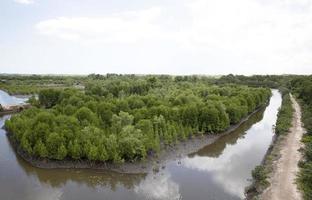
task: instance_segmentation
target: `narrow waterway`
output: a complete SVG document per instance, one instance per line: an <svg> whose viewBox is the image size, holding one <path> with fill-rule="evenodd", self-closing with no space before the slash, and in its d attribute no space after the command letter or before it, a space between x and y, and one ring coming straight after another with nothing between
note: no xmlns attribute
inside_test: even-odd
<svg viewBox="0 0 312 200"><path fill-rule="evenodd" d="M21 96L19 97L11 96L7 93L1 90L0 91L0 104L3 106L8 106L12 105L21 104L23 103L28 99L27 96Z"/></svg>
<svg viewBox="0 0 312 200"><path fill-rule="evenodd" d="M190 200L213 200L242 199L244 195L244 189L250 182L252 169L261 162L272 140L273 132L273 126L276 121L278 109L281 104L281 94L274 89L269 105L252 116L237 129L230 134L220 138L214 143L184 158L166 163L159 172L151 172L146 175L134 175L120 174L111 172L94 170L44 169L35 168L18 157L12 148L7 138L5 130L0 129L0 200L54 200L58 199L71 200L138 200L159 200L163 199L173 200L177 199ZM2 116L0 120L0 128L4 123L10 116ZM0 92L0 104L4 97L5 93ZM6 104L10 104L11 99L5 96ZM12 101L17 99L12 97Z"/></svg>

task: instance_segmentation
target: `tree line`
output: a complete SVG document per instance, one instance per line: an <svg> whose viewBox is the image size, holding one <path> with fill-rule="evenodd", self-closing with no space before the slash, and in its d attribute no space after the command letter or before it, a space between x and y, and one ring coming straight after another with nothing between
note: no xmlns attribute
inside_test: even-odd
<svg viewBox="0 0 312 200"><path fill-rule="evenodd" d="M161 148L172 145L197 135L219 133L229 128L231 124L235 124L250 113L267 102L271 94L270 90L266 88L254 88L236 85L224 85L220 86L212 84L210 78L159 76L122 76L114 75L103 77L92 74L86 83L85 92L71 88L63 89L44 89L39 92L38 99L34 97L29 99L33 107L18 114L6 121L5 125L13 138L26 153L36 157L61 160L66 159L84 159L96 161L119 162L141 160L147 156L157 154Z"/></svg>
<svg viewBox="0 0 312 200"><path fill-rule="evenodd" d="M215 83L220 85L225 84L231 84L229 83L236 84L247 85L251 87L264 87L275 88L286 87L290 86L290 81L294 78L299 76L297 75L254 75L250 76L238 75L228 74L230 75L225 75L220 77L219 79L215 79Z"/></svg>

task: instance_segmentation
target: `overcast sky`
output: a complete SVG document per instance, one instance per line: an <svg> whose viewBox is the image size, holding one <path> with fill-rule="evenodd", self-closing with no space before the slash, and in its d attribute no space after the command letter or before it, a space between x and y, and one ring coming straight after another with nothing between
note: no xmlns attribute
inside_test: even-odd
<svg viewBox="0 0 312 200"><path fill-rule="evenodd" d="M282 74L287 73L312 74L312 0L147 0L108 0L0 0L0 73L47 73L70 74L110 73L167 74L271 74Z"/></svg>

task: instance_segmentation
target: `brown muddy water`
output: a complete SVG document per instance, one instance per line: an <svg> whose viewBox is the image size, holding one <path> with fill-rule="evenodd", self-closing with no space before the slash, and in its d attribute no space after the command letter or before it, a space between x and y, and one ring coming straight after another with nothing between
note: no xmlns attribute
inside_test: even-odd
<svg viewBox="0 0 312 200"><path fill-rule="evenodd" d="M109 200L174 200L178 199L189 200L235 200L244 198L244 188L250 184L251 174L252 169L261 162L272 140L273 133L273 126L276 121L278 109L281 104L281 94L274 89L269 105L252 116L237 129L231 133L220 138L214 143L209 145L198 151L178 160L168 161L159 172L151 172L147 174L129 175L97 170L55 169L44 169L34 168L16 155L9 142L5 130L0 129L0 200ZM0 116L0 126L2 127L5 120L11 116ZM10 103L10 99L1 92L0 99L5 98L6 103Z"/></svg>

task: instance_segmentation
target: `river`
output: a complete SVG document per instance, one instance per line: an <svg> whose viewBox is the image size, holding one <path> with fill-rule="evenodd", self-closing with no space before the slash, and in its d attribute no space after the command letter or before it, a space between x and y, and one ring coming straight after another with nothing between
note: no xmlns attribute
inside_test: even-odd
<svg viewBox="0 0 312 200"><path fill-rule="evenodd" d="M10 144L4 129L0 129L0 200L55 200L59 199L66 200L142 200L173 200L177 199L190 200L234 200L244 198L244 188L250 184L251 174L252 169L261 162L272 140L273 128L277 118L278 109L281 104L281 95L277 90L273 90L269 105L252 116L237 129L231 133L220 138L215 142L198 151L178 160L173 160L166 163L160 171L146 174L130 175L97 170L53 169L41 169L33 167L17 156ZM12 102L6 93L0 92L0 102L3 98L7 104L23 101L12 97ZM0 117L0 128L4 122L10 115Z"/></svg>

